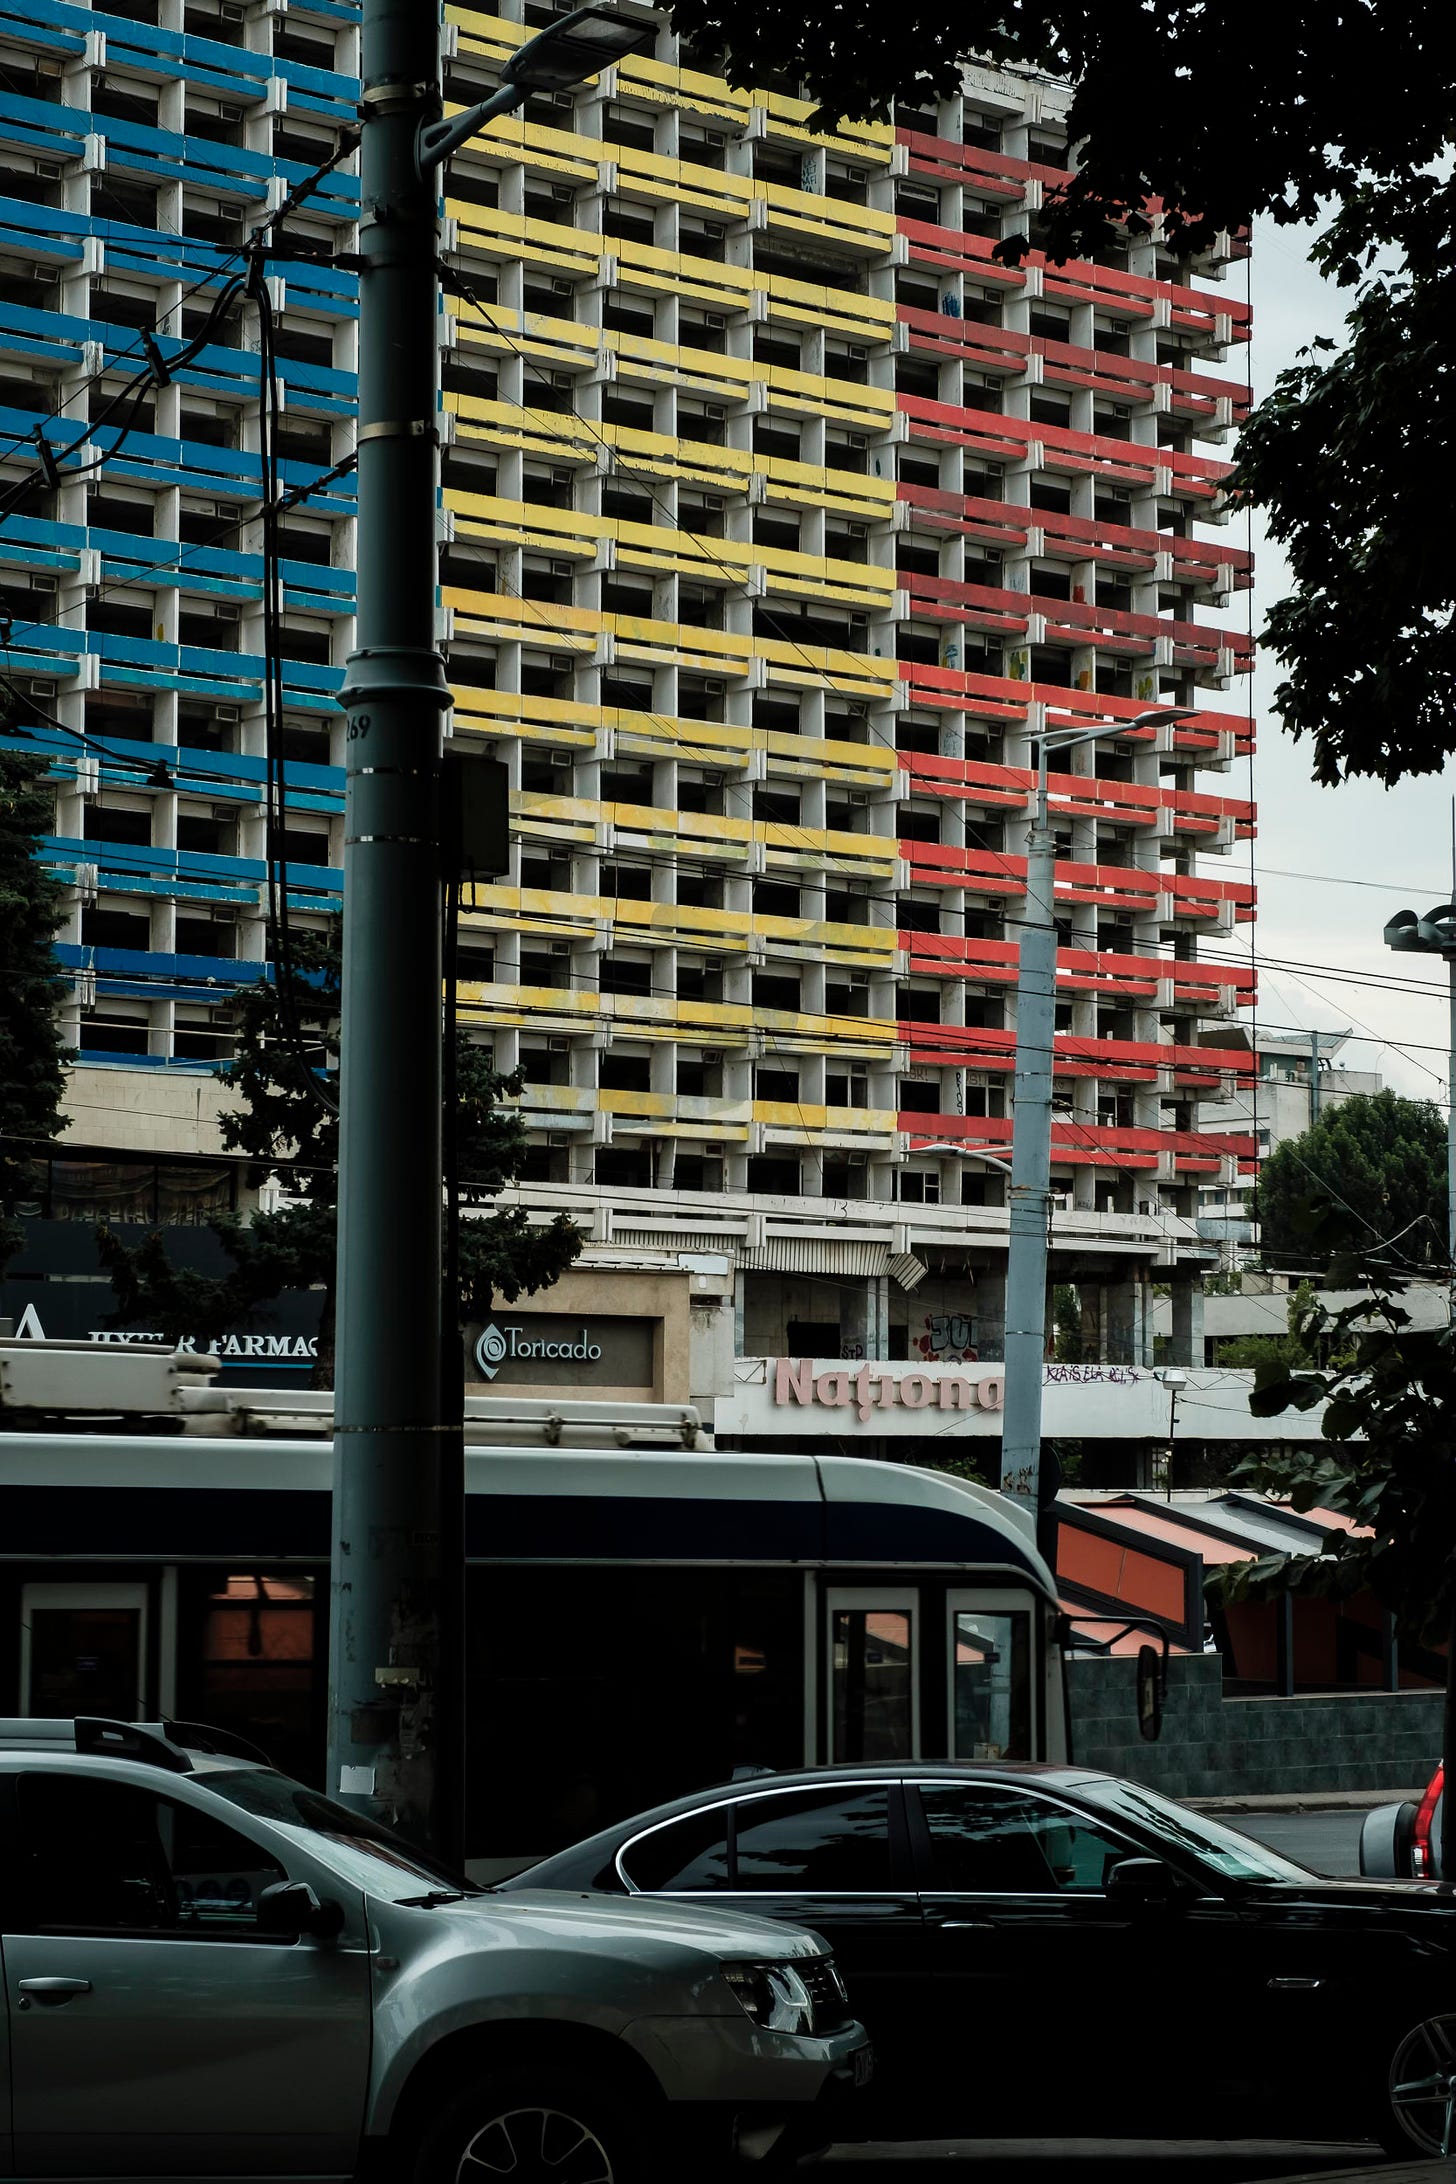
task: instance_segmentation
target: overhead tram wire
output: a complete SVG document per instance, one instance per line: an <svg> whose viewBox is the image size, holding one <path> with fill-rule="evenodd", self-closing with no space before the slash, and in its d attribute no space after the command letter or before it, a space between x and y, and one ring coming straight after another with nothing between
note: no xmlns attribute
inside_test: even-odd
<svg viewBox="0 0 1456 2184"><path fill-rule="evenodd" d="M173 357L162 357L156 345L167 321L195 295L217 282L234 259L245 262L270 247L266 239L274 228L298 207L358 146L359 130L352 126L341 131L339 143L330 157L298 182L279 206L252 230L246 243L221 245L194 238L175 237L198 249L217 249L221 254L217 262L190 284L150 328L138 330L134 344L105 363L67 395L67 402L78 400L119 366L137 356L144 360L145 369L68 445L56 451L37 428L13 438L0 452L0 459L32 447L45 474L86 446L120 401L135 390L160 385L192 359L244 285L245 275L230 275L203 328L184 343L183 350ZM34 473L28 473L0 496L0 523L35 485ZM120 440L96 462L71 477L101 466L120 444ZM314 262L338 262L336 254L330 261L300 251ZM287 248L274 246L271 254L288 255ZM129 423L120 439L135 427Z"/></svg>

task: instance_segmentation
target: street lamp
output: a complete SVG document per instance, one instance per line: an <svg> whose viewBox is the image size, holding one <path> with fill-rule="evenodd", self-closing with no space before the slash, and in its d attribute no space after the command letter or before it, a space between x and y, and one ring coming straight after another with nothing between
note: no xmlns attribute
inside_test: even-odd
<svg viewBox="0 0 1456 2184"><path fill-rule="evenodd" d="M1001 1489L1035 1515L1039 1508L1043 1366L1044 1362L1057 938L1054 911L1054 842L1048 819L1048 754L1104 738L1118 729L1110 723L1094 729L1043 732L1038 741L1037 776L1027 850L1026 894L1018 958L1016 1047L1013 1083L1013 1133L1004 1347L1005 1395L1002 1429ZM1187 708L1160 708L1138 715L1126 726L1139 729L1170 724L1191 717Z"/></svg>
<svg viewBox="0 0 1456 2184"><path fill-rule="evenodd" d="M552 22L510 56L502 70L502 86L494 95L448 121L437 121L422 128L419 135L419 163L423 172L430 172L492 120L519 107L530 95L569 88L653 44L665 18L651 9L625 4L585 6Z"/></svg>
<svg viewBox="0 0 1456 2184"><path fill-rule="evenodd" d="M1415 952L1441 956L1447 964L1449 980L1448 1091L1448 1274L1451 1318L1456 1322L1456 904L1447 902L1436 906L1422 916L1408 909L1396 913L1384 926L1385 945L1398 952Z"/></svg>
<svg viewBox="0 0 1456 2184"><path fill-rule="evenodd" d="M441 121L439 9L423 0L364 0L362 31L357 627L341 701L347 715L335 1432L327 1789L358 1811L396 1825L450 1857L459 1853L463 1572L463 1380L455 1340L444 1341L442 1303L442 728L451 699L437 642L439 163L479 127L541 89L560 89L649 44L661 20L643 7L588 5L550 24L506 61L500 92L450 122Z"/></svg>

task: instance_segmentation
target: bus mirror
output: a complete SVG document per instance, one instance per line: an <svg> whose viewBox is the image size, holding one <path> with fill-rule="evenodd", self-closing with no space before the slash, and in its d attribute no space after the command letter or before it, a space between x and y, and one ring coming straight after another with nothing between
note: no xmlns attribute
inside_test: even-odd
<svg viewBox="0 0 1456 2184"><path fill-rule="evenodd" d="M1139 1647L1136 1658L1136 1701L1139 1732L1144 1740L1157 1741L1161 1734L1163 1703L1162 1665L1158 1648L1146 1644Z"/></svg>

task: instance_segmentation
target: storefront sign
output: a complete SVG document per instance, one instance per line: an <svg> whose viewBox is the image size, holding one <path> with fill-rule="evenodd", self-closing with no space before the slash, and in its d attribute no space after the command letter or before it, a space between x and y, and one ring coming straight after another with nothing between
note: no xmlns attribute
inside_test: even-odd
<svg viewBox="0 0 1456 2184"><path fill-rule="evenodd" d="M484 1326L468 1329L468 1376L492 1383L602 1386L619 1388L652 1386L654 1322L625 1316L595 1315L589 1319L557 1315L531 1314L518 1317L500 1315Z"/></svg>
<svg viewBox="0 0 1456 2184"><path fill-rule="evenodd" d="M773 1401L776 1406L820 1406L831 1409L853 1408L861 1423L867 1422L874 1410L935 1408L944 1411L980 1408L999 1412L1004 1401L1004 1376L998 1373L974 1379L965 1375L862 1364L855 1370L832 1366L816 1373L814 1360L781 1358L774 1361Z"/></svg>

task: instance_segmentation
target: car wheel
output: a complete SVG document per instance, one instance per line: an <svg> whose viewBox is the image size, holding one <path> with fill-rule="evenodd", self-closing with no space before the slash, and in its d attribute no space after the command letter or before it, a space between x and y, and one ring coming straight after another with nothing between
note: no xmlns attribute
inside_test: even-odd
<svg viewBox="0 0 1456 2184"><path fill-rule="evenodd" d="M1444 2158L1456 2150L1456 2014L1437 2014L1423 2020L1404 2035L1396 2047L1389 2070L1383 2124L1378 2136L1388 2151L1408 2157L1413 2151L1427 2157Z"/></svg>
<svg viewBox="0 0 1456 2184"><path fill-rule="evenodd" d="M611 2087L585 2073L534 2066L486 2073L447 2103L422 2134L413 2173L413 2184L489 2184L509 2176L512 2184L642 2184L649 2174L649 2139L641 2121Z"/></svg>

